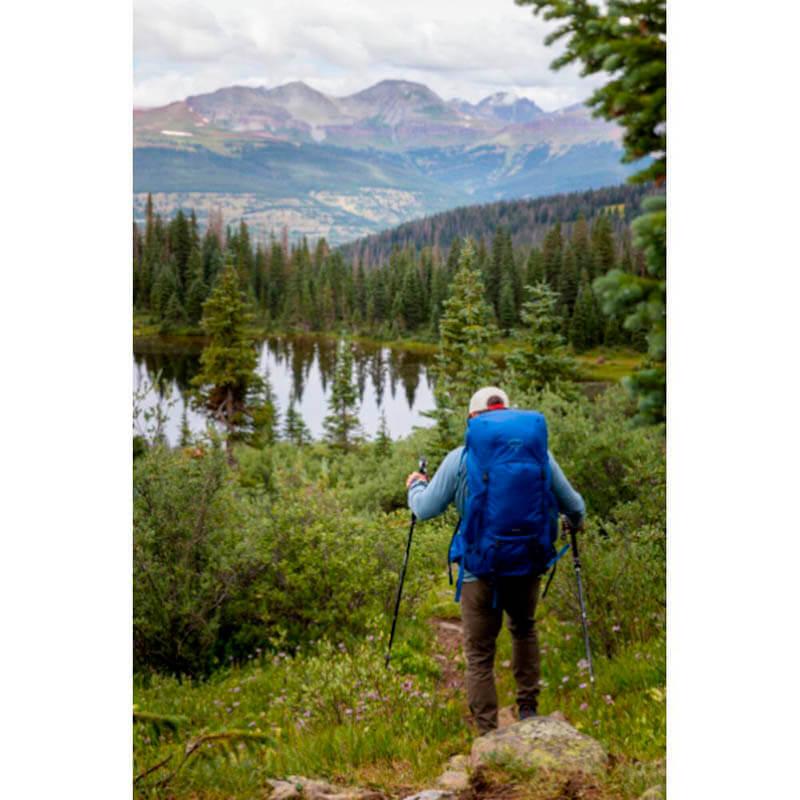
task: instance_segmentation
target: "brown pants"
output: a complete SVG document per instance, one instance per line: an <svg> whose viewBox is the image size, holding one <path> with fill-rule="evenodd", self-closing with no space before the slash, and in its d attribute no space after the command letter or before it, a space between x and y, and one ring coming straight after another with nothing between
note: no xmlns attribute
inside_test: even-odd
<svg viewBox="0 0 800 800"><path fill-rule="evenodd" d="M539 694L540 660L538 644L534 621L534 614L539 591L539 578L531 576L499 578L495 584L497 592L496 604L493 608L494 588L484 580L464 582L461 595L461 612L464 635L464 649L467 667L466 674L466 687L469 706L481 734L497 728L497 697L494 676L494 664L497 638L502 626L503 611L508 615L508 625L512 638L512 667L517 687L517 706L536 708Z"/></svg>

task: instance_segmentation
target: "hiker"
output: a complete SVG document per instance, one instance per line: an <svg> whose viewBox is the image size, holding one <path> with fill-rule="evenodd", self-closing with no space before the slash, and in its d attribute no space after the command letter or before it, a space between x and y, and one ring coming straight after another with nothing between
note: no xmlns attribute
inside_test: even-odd
<svg viewBox="0 0 800 800"><path fill-rule="evenodd" d="M512 666L517 688L517 706L520 720L536 716L540 676L540 658L534 618L541 576L554 560L559 511L575 531L583 528L585 509L583 498L573 489L547 447L545 418L536 412L510 409L508 395L498 387L483 387L470 400L466 443L447 454L431 481L420 472L412 472L406 480L409 507L420 521L439 515L453 501L462 518L447 555L450 562L459 563L456 600L460 600L466 663L466 687L469 706L481 734L497 728L498 721L494 666L496 643L505 610L513 644Z"/></svg>

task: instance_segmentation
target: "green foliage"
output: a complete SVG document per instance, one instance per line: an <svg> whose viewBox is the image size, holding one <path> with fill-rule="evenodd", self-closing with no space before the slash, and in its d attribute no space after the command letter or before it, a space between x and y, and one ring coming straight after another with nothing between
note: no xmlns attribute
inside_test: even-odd
<svg viewBox="0 0 800 800"><path fill-rule="evenodd" d="M345 339L341 339L338 346L336 365L329 404L329 412L324 421L326 439L335 447L345 450L349 449L360 436L360 424L358 418L358 389L353 378L353 360L352 345Z"/></svg>
<svg viewBox="0 0 800 800"><path fill-rule="evenodd" d="M611 0L603 6L578 0L515 0L520 5L530 5L547 20L559 20L562 24L546 38L547 45L562 38L567 39L565 52L551 64L554 70L576 62L582 64L584 75L607 72L612 78L589 98L588 104L595 107L597 114L620 124L624 132L625 161L633 161L649 156L654 160L634 177L638 181L654 180L659 187L666 182L666 0ZM629 330L647 330L649 363L627 382L638 401L638 422L661 423L666 417L665 336L666 308L666 198L651 198L633 227L638 246L645 251L647 275L636 275L618 269L598 279L595 285L605 309L626 312L625 327ZM606 258L606 267L614 260ZM607 251L607 238L602 248Z"/></svg>
<svg viewBox="0 0 800 800"><path fill-rule="evenodd" d="M224 615L227 608L252 581L258 570L254 560L252 542L245 533L244 516L234 497L228 478L224 456L217 447L203 448L196 456L156 446L134 461L134 608L133 629L135 669L150 668L178 674L206 672L213 666Z"/></svg>
<svg viewBox="0 0 800 800"><path fill-rule="evenodd" d="M268 400L263 397L264 382L255 372L257 357L255 346L246 335L246 325L251 318L239 285L240 279L233 265L227 265L211 295L204 305L203 326L210 339L201 356L201 369L192 382L196 388L195 401L210 412L213 417L224 425L228 434L228 454L232 458L232 441L238 435L257 432L269 422L270 412Z"/></svg>
<svg viewBox="0 0 800 800"><path fill-rule="evenodd" d="M436 384L435 388L437 429L439 434L439 452L450 450L463 431L459 420L465 419L470 395L482 386L492 382L494 367L488 356L490 343L495 333L492 310L484 298L484 288L480 273L475 264L475 250L471 241L467 241L461 249L459 265L453 280L451 295L444 305L444 313L440 320L440 345L436 363Z"/></svg>
<svg viewBox="0 0 800 800"><path fill-rule="evenodd" d="M392 448L392 442L385 411L381 411L380 421L374 444L375 453L381 458L386 458L391 454Z"/></svg>
<svg viewBox="0 0 800 800"><path fill-rule="evenodd" d="M518 333L515 341L517 346L507 358L509 373L508 381L511 386L516 404L521 404L524 398L544 389L548 389L567 397L575 396L576 367L573 359L568 355L563 338L558 330L560 326L556 311L559 296L545 283L525 287L529 296L522 308L522 319L525 326L522 333Z"/></svg>
<svg viewBox="0 0 800 800"><path fill-rule="evenodd" d="M471 738L464 695L445 686L428 617L458 615L443 563L454 519L450 515L416 525L391 671L382 662L408 526L404 478L438 438L436 430L419 430L381 454L371 442L342 452L317 443L300 448L281 442L259 449L238 445L239 470L230 470L219 448L196 446L187 452L148 447L135 461L135 678L134 769L143 793L165 780L176 798L217 792L229 797L255 797L269 778L298 774L374 786L389 794L431 784L449 755L467 751ZM629 427L632 402L620 387L592 400L540 392L527 399L548 418L551 448L567 476L586 498L590 522L580 540L597 682L593 692L588 685L569 553L537 613L543 672L541 713L557 710L615 754L615 766L602 781L610 796L635 797L662 778L665 728L664 583L665 551L665 462L662 429ZM498 689L501 705L514 703L513 675L502 665L511 655L506 631L498 643ZM197 664L177 667L161 654L164 646L191 641ZM151 672L157 671L210 675L205 681L182 681ZM218 609L207 610L222 586L229 591ZM269 487L258 478L260 469L269 471ZM156 594L143 568L155 577Z"/></svg>
<svg viewBox="0 0 800 800"><path fill-rule="evenodd" d="M666 371L666 200L663 195L649 198L643 205L646 213L633 222L634 244L645 252L646 274L640 276L616 269L596 282L606 313L624 317L623 327L630 331L647 331L647 349L649 363L628 380L628 385L638 399L638 420L645 423L659 423L665 420Z"/></svg>
<svg viewBox="0 0 800 800"><path fill-rule="evenodd" d="M311 442L311 433L304 421L301 414L295 407L295 399L293 395L290 398L288 407L286 413L283 432L284 438L299 447L307 444Z"/></svg>

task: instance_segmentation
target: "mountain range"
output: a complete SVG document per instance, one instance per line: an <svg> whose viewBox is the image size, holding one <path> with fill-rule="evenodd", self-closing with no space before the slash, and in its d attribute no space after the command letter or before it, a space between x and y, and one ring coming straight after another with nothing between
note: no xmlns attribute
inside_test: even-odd
<svg viewBox="0 0 800 800"><path fill-rule="evenodd" d="M344 98L327 95L299 81L272 88L240 86L228 87L156 108L134 109L134 215L141 218L146 193L153 193L157 209L169 213L180 207L194 207L200 217L217 206L232 223L243 217L258 236L287 227L291 236L327 237L333 244L351 240L411 219L461 205L579 190L620 183L635 167L621 164L620 128L596 118L581 104L546 113L533 100L507 93L495 93L474 104L462 99L444 100L423 84L389 79Z"/></svg>

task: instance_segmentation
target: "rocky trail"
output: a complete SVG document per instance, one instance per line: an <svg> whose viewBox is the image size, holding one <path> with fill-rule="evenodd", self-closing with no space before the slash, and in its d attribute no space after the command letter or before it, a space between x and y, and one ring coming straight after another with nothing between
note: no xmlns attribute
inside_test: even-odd
<svg viewBox="0 0 800 800"><path fill-rule="evenodd" d="M474 739L470 752L453 756L443 767L442 773L430 788L411 794L396 794L397 800L616 800L618 795L609 793L601 781L613 761L598 741L574 728L560 712L522 721L516 720L512 707L501 708L498 730ZM312 800L390 800L390 796L370 789L336 786L326 782L290 775L286 780L271 780L270 800L292 800L297 797ZM447 693L464 693L464 679L461 624L457 620L434 618L429 621L436 639L436 659L442 666L441 688ZM665 800L659 788L655 787L645 793L639 800ZM472 724L466 714L465 723Z"/></svg>

